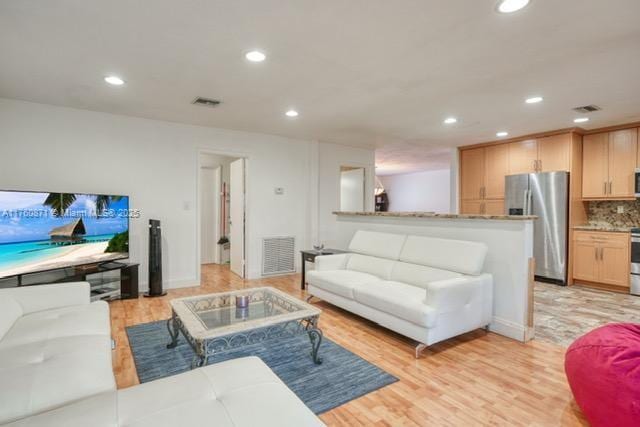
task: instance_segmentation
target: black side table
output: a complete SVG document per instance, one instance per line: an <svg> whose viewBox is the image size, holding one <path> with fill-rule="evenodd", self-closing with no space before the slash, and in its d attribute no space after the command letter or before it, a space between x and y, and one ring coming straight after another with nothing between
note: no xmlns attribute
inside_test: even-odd
<svg viewBox="0 0 640 427"><path fill-rule="evenodd" d="M301 272L302 276L301 281L301 289L305 290L306 286L306 261L314 263L317 256L329 255L345 253L349 251L345 251L336 249L323 249L322 251L312 250L304 250L300 251L302 256L302 261Z"/></svg>

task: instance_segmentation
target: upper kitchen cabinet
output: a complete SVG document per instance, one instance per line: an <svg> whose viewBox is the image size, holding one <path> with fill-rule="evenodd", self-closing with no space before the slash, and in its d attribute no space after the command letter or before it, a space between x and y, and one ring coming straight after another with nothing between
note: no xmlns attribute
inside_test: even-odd
<svg viewBox="0 0 640 427"><path fill-rule="evenodd" d="M534 139L530 140L520 141L509 143L508 146L509 168L508 170L510 175L528 173L532 173L537 171L538 155L537 141Z"/></svg>
<svg viewBox="0 0 640 427"><path fill-rule="evenodd" d="M608 133L585 135L583 138L583 166L582 189L582 195L583 199L598 198L604 198L607 192L608 174Z"/></svg>
<svg viewBox="0 0 640 427"><path fill-rule="evenodd" d="M460 152L461 192L461 198L464 200L478 200L483 198L485 169L485 148L477 148L475 149L464 150Z"/></svg>
<svg viewBox="0 0 640 427"><path fill-rule="evenodd" d="M582 185L583 199L603 199L618 200L635 198L634 177L638 151L637 143L638 135L636 128L588 135L583 137L583 170Z"/></svg>
<svg viewBox="0 0 640 427"><path fill-rule="evenodd" d="M516 174L540 172L563 171L570 171L571 146L572 138L570 133L563 134L515 142L508 144L509 152L509 174Z"/></svg>
<svg viewBox="0 0 640 427"><path fill-rule="evenodd" d="M504 144L499 145L489 146L485 148L485 191L484 198L489 199L500 199L504 198L505 188L505 176L508 175L509 167L508 145Z"/></svg>
<svg viewBox="0 0 640 427"><path fill-rule="evenodd" d="M637 154L637 129L627 129L609 133L608 161L609 173L609 198L616 198L621 197L626 198L635 198L634 180Z"/></svg>
<svg viewBox="0 0 640 427"><path fill-rule="evenodd" d="M538 146L538 163L537 172L565 171L569 171L571 166L570 162L571 156L571 149L572 135L568 133L557 135L541 138L537 140Z"/></svg>

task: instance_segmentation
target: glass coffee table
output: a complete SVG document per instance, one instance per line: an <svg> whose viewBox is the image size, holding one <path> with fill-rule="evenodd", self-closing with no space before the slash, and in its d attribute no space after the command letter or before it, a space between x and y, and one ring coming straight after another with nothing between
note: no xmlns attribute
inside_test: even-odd
<svg viewBox="0 0 640 427"><path fill-rule="evenodd" d="M180 332L196 353L192 362L192 369L206 365L209 357L217 353L269 340L288 338L300 334L307 334L310 338L312 359L317 365L322 362L318 352L322 339L322 331L317 327L321 310L272 287L261 287L235 291L202 295L171 300L172 316L167 322L167 328L171 337L171 341L166 348L176 348ZM243 308L236 307L236 296L248 296L248 304Z"/></svg>

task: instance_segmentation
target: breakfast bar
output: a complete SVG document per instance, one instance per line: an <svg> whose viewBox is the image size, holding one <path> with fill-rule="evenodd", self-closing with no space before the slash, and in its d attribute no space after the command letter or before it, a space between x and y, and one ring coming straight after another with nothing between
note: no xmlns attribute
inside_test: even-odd
<svg viewBox="0 0 640 427"><path fill-rule="evenodd" d="M524 342L533 338L533 226L536 216L507 215L479 215L437 214L429 212L340 212L336 211L334 231L330 241L320 242L330 247L347 249L350 240L357 230L367 230L410 235L419 235L471 241L483 242L488 248L484 271L493 275L494 285L494 297L493 320L490 326L490 331Z"/></svg>

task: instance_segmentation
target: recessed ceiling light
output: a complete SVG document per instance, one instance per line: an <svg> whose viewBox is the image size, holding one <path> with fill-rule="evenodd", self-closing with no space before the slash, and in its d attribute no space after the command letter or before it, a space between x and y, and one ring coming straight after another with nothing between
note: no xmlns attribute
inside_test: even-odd
<svg viewBox="0 0 640 427"><path fill-rule="evenodd" d="M525 101L527 104L531 104L538 103L543 101L543 98L539 96L534 96L536 97L531 97L526 99Z"/></svg>
<svg viewBox="0 0 640 427"><path fill-rule="evenodd" d="M295 117L296 117L300 114L297 111L292 109L293 110L289 110L284 114L287 116L292 118Z"/></svg>
<svg viewBox="0 0 640 427"><path fill-rule="evenodd" d="M444 120L445 125L446 124L453 124L457 122L457 119L454 117L449 117Z"/></svg>
<svg viewBox="0 0 640 427"><path fill-rule="evenodd" d="M530 0L501 0L497 6L497 10L501 13L512 13L524 8L530 3Z"/></svg>
<svg viewBox="0 0 640 427"><path fill-rule="evenodd" d="M574 119L574 123L581 123L588 122L589 120L589 118L587 117L582 117Z"/></svg>
<svg viewBox="0 0 640 427"><path fill-rule="evenodd" d="M261 62L265 60L266 56L263 52L255 50L249 52L245 54L246 59L252 62Z"/></svg>
<svg viewBox="0 0 640 427"><path fill-rule="evenodd" d="M501 132L497 132L496 135L498 137L505 137L509 135L508 132L504 131L499 131Z"/></svg>
<svg viewBox="0 0 640 427"><path fill-rule="evenodd" d="M111 75L110 76L106 76L104 79L106 83L116 86L120 86L124 84L125 83L124 80L117 76Z"/></svg>

